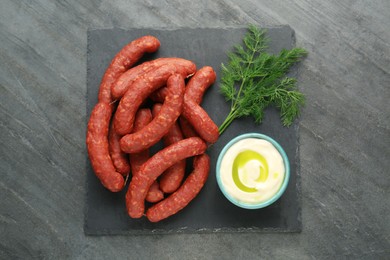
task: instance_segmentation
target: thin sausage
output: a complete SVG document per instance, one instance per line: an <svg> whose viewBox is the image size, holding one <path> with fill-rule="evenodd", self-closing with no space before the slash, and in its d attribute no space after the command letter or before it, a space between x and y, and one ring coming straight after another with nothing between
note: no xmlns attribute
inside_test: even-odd
<svg viewBox="0 0 390 260"><path fill-rule="evenodd" d="M186 86L185 96L188 98L192 99L195 103L199 104L202 102L203 96L206 90L215 82L216 78L216 74L212 67L208 66L205 66L198 70L192 78L191 78Z"/></svg>
<svg viewBox="0 0 390 260"><path fill-rule="evenodd" d="M183 105L183 110L182 114L188 121L199 135L203 139L207 142L211 143L215 143L219 138L219 134L218 127L209 116L206 111L191 99L187 99L184 106Z"/></svg>
<svg viewBox="0 0 390 260"><path fill-rule="evenodd" d="M206 66L197 71L187 84L185 94L183 112L183 116L192 126L200 137L201 137L206 141L210 143L215 143L219 137L219 133L217 125L213 121L209 116L204 109L199 106L202 100L205 90L212 84L213 84L216 78L216 74L212 68L208 66Z"/></svg>
<svg viewBox="0 0 390 260"><path fill-rule="evenodd" d="M161 175L159 183L160 183L160 188L163 192L168 193L172 193L178 189L184 177L185 173L186 164L186 160L182 160L175 164L169 168ZM169 130L167 134L163 138L164 146L168 146L179 141L183 139L183 135L181 131L180 127L177 121L176 121ZM161 104L155 104L152 112L155 117L159 114L162 106Z"/></svg>
<svg viewBox="0 0 390 260"><path fill-rule="evenodd" d="M169 130L175 122L181 113L183 105L184 92L185 84L184 79L180 74L176 74L169 77L167 83L168 93L160 112L150 123L141 130L137 132L123 136L120 141L122 151L129 153L135 153L143 150L157 143Z"/></svg>
<svg viewBox="0 0 390 260"><path fill-rule="evenodd" d="M111 88L114 83L125 71L136 63L145 53L149 53L154 52L159 48L160 44L159 40L152 36L143 36L131 42L122 48L115 56L106 70L102 80L100 86L98 97L99 102L110 103L114 100L113 99L111 93Z"/></svg>
<svg viewBox="0 0 390 260"><path fill-rule="evenodd" d="M137 175L143 163L145 163L149 158L149 151L150 150L146 149L138 153L130 154L129 156L130 158L131 168L133 176ZM152 114L150 109L144 108L146 109L141 109L137 112L134 124L134 131L138 131L145 127L152 119ZM155 182L150 188L147 195L146 200L153 203L162 200L164 196L163 192L159 189L159 185L156 180Z"/></svg>
<svg viewBox="0 0 390 260"><path fill-rule="evenodd" d="M126 92L133 82L144 75L148 72L164 65L171 64L177 67L186 67L190 68L193 67L193 62L185 59L172 57L173 58L160 58L150 61L145 62L141 64L130 69L121 75L116 82L112 85L111 89L112 95L114 99L120 99ZM192 75L189 74L185 76Z"/></svg>
<svg viewBox="0 0 390 260"><path fill-rule="evenodd" d="M92 167L96 175L104 186L112 192L118 192L124 187L124 179L122 175L116 171L110 156L109 151L108 135L110 119L112 112L112 106L106 103L98 103L93 109L88 124L86 142L89 156Z"/></svg>
<svg viewBox="0 0 390 260"><path fill-rule="evenodd" d="M125 176L129 174L130 172L130 165L128 157L128 155L121 150L120 145L120 138L123 136L118 135L115 131L113 127L113 124L110 125L108 141L109 139L109 152L113 163L115 167L118 172Z"/></svg>
<svg viewBox="0 0 390 260"><path fill-rule="evenodd" d="M106 70L101 82L98 95L98 103L92 111L88 125L87 136L86 140L88 152L92 167L96 175L107 189L116 192L122 189L124 185L124 179L116 170L110 155L108 138L109 126L113 108L111 104L113 100L111 96L111 87L121 74L138 61L144 53L156 51L160 45L158 39L152 36L145 36L132 41L127 45L114 57ZM121 172L125 173L128 169L122 169Z"/></svg>
<svg viewBox="0 0 390 260"><path fill-rule="evenodd" d="M210 166L210 159L205 153L194 158L193 165L194 170L186 179L182 185L176 192L172 194L167 198L155 205L149 208L146 213L147 218L152 222L157 222L162 220L176 213L182 209L190 203L196 196L200 191L204 185L207 180L209 172Z"/></svg>
<svg viewBox="0 0 390 260"><path fill-rule="evenodd" d="M114 116L114 124L115 130L118 134L125 135L131 133L133 126L135 114L141 104L149 95L162 86L165 85L169 77L174 74L181 74L184 78L196 71L196 66L192 62L192 66L188 67L176 67L175 65L171 64L164 65L147 73L132 84L120 101Z"/></svg>
<svg viewBox="0 0 390 260"><path fill-rule="evenodd" d="M138 173L140 168L144 162L146 162L149 158L149 151L150 150L146 149L138 153L134 153L129 155L131 167L131 170L133 174L134 175ZM136 114L136 116L134 124L134 131L139 131L143 129L147 124L149 124L152 119L152 114L149 108L142 108L144 109L139 109Z"/></svg>
<svg viewBox="0 0 390 260"><path fill-rule="evenodd" d="M144 213L145 207L144 202L147 192L154 181L167 169L179 161L189 157L204 153L207 148L206 144L202 139L195 137L179 141L159 151L141 166L140 173L133 177L129 186L129 190L126 194L126 205L129 216L133 218L140 218Z"/></svg>

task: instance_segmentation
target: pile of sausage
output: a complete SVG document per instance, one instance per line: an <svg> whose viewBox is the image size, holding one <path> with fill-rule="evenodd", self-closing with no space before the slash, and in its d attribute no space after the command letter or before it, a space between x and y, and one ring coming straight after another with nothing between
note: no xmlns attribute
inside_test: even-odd
<svg viewBox="0 0 390 260"><path fill-rule="evenodd" d="M159 58L134 66L145 53L155 52L160 46L159 40L152 36L144 36L129 43L113 58L104 75L99 89L98 102L92 110L88 124L86 143L92 168L104 187L113 192L122 190L130 173L132 177L126 195L126 208L130 217L139 218L145 215L145 200L153 204L146 210L146 217L152 222L157 222L170 216L182 209L200 192L208 177L211 160L205 152L208 144L216 142L219 136L218 128L200 105L204 93L208 87L214 83L216 75L213 69L207 66L197 70L195 64L189 60L178 58ZM148 149L162 139L165 147L150 157ZM193 156L193 171L187 176L185 175L186 159Z"/></svg>

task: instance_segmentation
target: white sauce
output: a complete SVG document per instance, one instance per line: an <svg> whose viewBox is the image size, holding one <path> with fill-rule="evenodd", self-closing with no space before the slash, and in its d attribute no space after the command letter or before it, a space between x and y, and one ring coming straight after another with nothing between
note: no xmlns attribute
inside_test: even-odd
<svg viewBox="0 0 390 260"><path fill-rule="evenodd" d="M285 174L285 169L283 160L281 155L275 147L269 142L265 140L256 138L247 138L237 142L230 147L225 154L221 162L220 175L221 173L221 181L226 191L234 198L239 201L250 204L257 204L265 201L269 199L278 192L283 182ZM238 188L233 179L232 171L233 167L233 163L238 154L247 150L251 150L263 156L268 163L269 171L268 178L260 182L256 180L260 174L260 167L261 163L257 160L249 160L242 169L238 171L240 181L247 187L256 188L257 191L253 192L246 192Z"/></svg>

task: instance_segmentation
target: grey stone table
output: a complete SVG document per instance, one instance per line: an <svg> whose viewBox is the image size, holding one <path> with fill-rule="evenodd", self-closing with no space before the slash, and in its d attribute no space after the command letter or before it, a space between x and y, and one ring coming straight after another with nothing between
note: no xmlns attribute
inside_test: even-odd
<svg viewBox="0 0 390 260"><path fill-rule="evenodd" d="M250 259L261 258L284 259L338 258L361 259L385 259L390 257L390 177L390 89L390 2L386 0L370 1L248 1L228 0L206 1L49 1L17 1L5 0L0 2L0 143L0 235L0 259L63 259L72 258L147 259ZM218 27L242 25L255 23L266 26L288 24L295 30L297 44L311 53L301 66L299 77L300 87L307 97L307 104L302 113L300 124L300 145L302 187L302 217L303 229L301 233L226 233L141 236L84 236L83 229L85 186L85 121L87 28L180 27Z"/></svg>

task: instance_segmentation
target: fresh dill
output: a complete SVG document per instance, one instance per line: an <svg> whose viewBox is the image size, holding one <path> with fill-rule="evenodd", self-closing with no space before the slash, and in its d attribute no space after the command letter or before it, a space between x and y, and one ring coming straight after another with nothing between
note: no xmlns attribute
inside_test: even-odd
<svg viewBox="0 0 390 260"><path fill-rule="evenodd" d="M279 109L282 122L284 126L290 126L294 120L299 114L300 107L304 105L305 98L303 94L297 90L295 78L287 77L286 74L291 66L299 61L303 57L308 53L303 48L294 48L290 50L283 49L279 54L275 55L268 54L266 51L269 40L266 36L266 30L260 29L253 25L250 25L248 31L243 40L244 46L238 45L234 46L234 51L227 53L229 60L226 65L222 63L221 67L222 69L220 90L226 100L231 102L231 110L224 121L220 126L218 131L222 134L234 119L247 116L252 116L257 124L261 123L264 116L264 109L269 106L274 106Z"/></svg>

